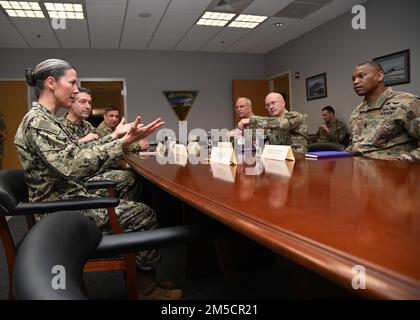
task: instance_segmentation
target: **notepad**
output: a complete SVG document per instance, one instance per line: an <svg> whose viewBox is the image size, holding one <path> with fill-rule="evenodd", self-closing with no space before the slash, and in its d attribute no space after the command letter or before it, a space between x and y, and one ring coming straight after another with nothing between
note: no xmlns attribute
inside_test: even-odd
<svg viewBox="0 0 420 320"><path fill-rule="evenodd" d="M327 158L342 157L351 157L352 155L352 153L343 151L318 151L316 152L307 152L305 153L305 157L315 159Z"/></svg>

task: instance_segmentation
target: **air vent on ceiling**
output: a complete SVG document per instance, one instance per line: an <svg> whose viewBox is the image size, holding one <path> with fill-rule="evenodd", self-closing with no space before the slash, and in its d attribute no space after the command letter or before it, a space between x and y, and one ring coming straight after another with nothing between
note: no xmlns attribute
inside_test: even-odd
<svg viewBox="0 0 420 320"><path fill-rule="evenodd" d="M243 11L253 0L213 0L210 4L207 9L207 11L229 12L239 13Z"/></svg>
<svg viewBox="0 0 420 320"><path fill-rule="evenodd" d="M302 19L318 10L333 0L306 0L304 1L295 1L291 3L287 6L283 8L273 16L278 17L289 18Z"/></svg>

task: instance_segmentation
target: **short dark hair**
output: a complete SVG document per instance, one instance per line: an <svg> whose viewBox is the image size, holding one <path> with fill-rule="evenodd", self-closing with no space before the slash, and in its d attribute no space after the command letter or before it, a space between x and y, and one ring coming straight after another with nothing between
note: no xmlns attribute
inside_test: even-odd
<svg viewBox="0 0 420 320"><path fill-rule="evenodd" d="M80 93L85 93L91 96L92 96L92 91L89 89L82 87L78 87L79 94Z"/></svg>
<svg viewBox="0 0 420 320"><path fill-rule="evenodd" d="M327 106L323 108L322 111L327 111L331 113L335 114L335 111L333 107L331 106Z"/></svg>
<svg viewBox="0 0 420 320"><path fill-rule="evenodd" d="M363 62L357 65L359 68L359 66L368 65L374 67L379 73L379 71L384 72L383 68L382 67L380 64L374 61L367 61Z"/></svg>
<svg viewBox="0 0 420 320"><path fill-rule="evenodd" d="M104 114L108 114L106 113L113 111L118 111L118 112L120 111L119 108L118 108L115 106L112 106L105 108Z"/></svg>

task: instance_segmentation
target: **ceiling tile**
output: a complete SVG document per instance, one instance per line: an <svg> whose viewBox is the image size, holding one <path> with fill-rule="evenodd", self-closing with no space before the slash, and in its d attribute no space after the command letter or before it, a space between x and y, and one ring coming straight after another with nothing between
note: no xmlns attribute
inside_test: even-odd
<svg viewBox="0 0 420 320"><path fill-rule="evenodd" d="M260 0L256 0L248 6L242 13L244 14L265 15L270 17L289 4L293 0L286 0L284 1L280 0L276 1Z"/></svg>
<svg viewBox="0 0 420 320"><path fill-rule="evenodd" d="M198 25L194 25L188 33L183 38L175 49L177 50L190 51L197 51L203 46L216 34L222 30L217 27L207 27Z"/></svg>
<svg viewBox="0 0 420 320"><path fill-rule="evenodd" d="M17 47L19 48L28 47L27 43L25 41L16 29L4 15L1 11L0 13L0 47Z"/></svg>
<svg viewBox="0 0 420 320"><path fill-rule="evenodd" d="M22 34L29 43L31 47L36 48L60 48L59 44L52 30L53 30L48 19L41 19L31 18L27 19L17 18L10 18L13 23Z"/></svg>
<svg viewBox="0 0 420 320"><path fill-rule="evenodd" d="M96 6L88 6L86 7L88 20L94 19L95 20L120 20L124 19L126 8L125 6L110 6L98 5Z"/></svg>
<svg viewBox="0 0 420 320"><path fill-rule="evenodd" d="M87 25L86 20L71 20L67 19L66 22L66 28L57 30L55 32L63 48L89 48L89 39L87 29Z"/></svg>
<svg viewBox="0 0 420 320"><path fill-rule="evenodd" d="M209 5L212 1L213 0L193 0L195 1L187 0L172 0L170 4L168 9L173 10L171 9L186 10L204 11Z"/></svg>
<svg viewBox="0 0 420 320"><path fill-rule="evenodd" d="M171 0L129 0L128 7L130 8L140 6L138 7L157 8L161 8L165 9L170 1Z"/></svg>
<svg viewBox="0 0 420 320"><path fill-rule="evenodd" d="M87 6L92 5L96 5L113 6L126 6L127 2L127 0L85 0ZM139 1L144 1L142 0L136 0ZM64 0L61 2L65 2ZM133 0L129 1L132 2ZM54 1L57 2L59 1ZM157 1L159 0L155 0ZM53 0L52 2L54 2Z"/></svg>
<svg viewBox="0 0 420 320"><path fill-rule="evenodd" d="M180 40L184 34L182 33L156 33L152 39L148 47L149 50L172 50L177 44Z"/></svg>
<svg viewBox="0 0 420 320"><path fill-rule="evenodd" d="M239 39L249 33L251 29L235 28L227 28L229 29L224 29L208 42L201 50L204 51L224 51Z"/></svg>
<svg viewBox="0 0 420 320"><path fill-rule="evenodd" d="M118 34L118 36L121 32L122 24L122 20L94 20L90 19L89 22L89 29L91 36L91 38L98 34L98 35L107 34Z"/></svg>
<svg viewBox="0 0 420 320"><path fill-rule="evenodd" d="M117 49L119 44L119 35L115 34L114 35L108 34L98 34L94 36L96 37L91 38L91 48L104 49Z"/></svg>

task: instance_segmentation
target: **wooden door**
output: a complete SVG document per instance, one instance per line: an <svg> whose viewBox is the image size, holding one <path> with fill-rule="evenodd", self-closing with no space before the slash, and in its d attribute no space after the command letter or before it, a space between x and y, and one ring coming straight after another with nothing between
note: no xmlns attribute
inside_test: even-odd
<svg viewBox="0 0 420 320"><path fill-rule="evenodd" d="M268 116L268 114L265 109L265 97L269 92L269 86L267 80L232 80L233 94L233 104L234 122L233 127L239 121L234 108L236 101L238 97L245 97L249 98L252 102L253 106L253 111L255 115Z"/></svg>
<svg viewBox="0 0 420 320"><path fill-rule="evenodd" d="M3 164L2 169L22 168L18 157L16 148L13 141L18 127L23 117L28 112L28 99L27 86L25 81L0 81L0 94L1 98L0 107L0 111L4 116L6 126L8 135L4 145Z"/></svg>

